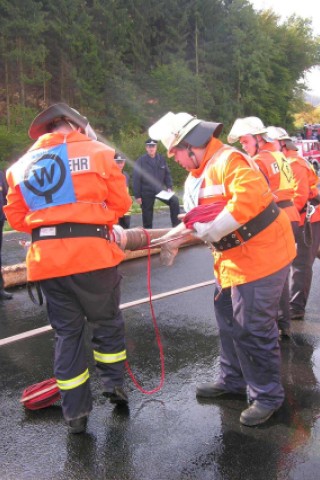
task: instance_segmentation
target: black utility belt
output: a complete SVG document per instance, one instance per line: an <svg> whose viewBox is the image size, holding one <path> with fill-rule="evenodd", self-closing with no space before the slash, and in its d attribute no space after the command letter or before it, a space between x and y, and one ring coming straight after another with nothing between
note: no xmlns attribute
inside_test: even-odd
<svg viewBox="0 0 320 480"><path fill-rule="evenodd" d="M308 202L310 205L317 206L320 204L320 195L317 195L317 196L309 200L308 201L300 211L299 213L303 213L307 211Z"/></svg>
<svg viewBox="0 0 320 480"><path fill-rule="evenodd" d="M63 223L63 224L43 226L33 229L31 235L33 243L40 240L57 239L69 238L86 237L97 237L107 239L109 239L109 234L108 227L104 225L87 224L75 223Z"/></svg>
<svg viewBox="0 0 320 480"><path fill-rule="evenodd" d="M276 202L277 206L280 208L285 208L289 207L294 206L294 202L290 200L281 200L283 201Z"/></svg>
<svg viewBox="0 0 320 480"><path fill-rule="evenodd" d="M219 242L213 242L212 244L215 249L219 251L224 251L236 247L249 240L266 228L279 216L280 210L277 205L273 200L266 209L238 229L222 238Z"/></svg>

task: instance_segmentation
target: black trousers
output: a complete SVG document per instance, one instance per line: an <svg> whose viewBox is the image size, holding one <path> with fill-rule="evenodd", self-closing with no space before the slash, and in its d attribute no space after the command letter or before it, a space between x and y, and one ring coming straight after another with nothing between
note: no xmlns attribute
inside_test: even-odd
<svg viewBox="0 0 320 480"><path fill-rule="evenodd" d="M67 421L87 415L92 410L92 397L90 388L85 341L85 326L87 320L91 327L91 339L93 350L93 355L96 361L96 368L103 386L103 391L112 391L114 386L122 386L124 377L125 346L123 317L119 308L120 300L120 285L121 277L116 267L112 267L84 273L44 280L40 282L42 290L46 298L49 321L55 331L55 346L54 373L61 391L63 415Z"/></svg>
<svg viewBox="0 0 320 480"><path fill-rule="evenodd" d="M155 195L153 196L142 196L142 202L141 206L142 210L142 215L143 227L150 230L153 226L153 215L155 199ZM178 218L179 212L180 214L180 209L179 200L177 196L173 195L169 200L160 200L164 203L169 206L170 212L170 216L172 227L176 226L181 222Z"/></svg>
<svg viewBox="0 0 320 480"><path fill-rule="evenodd" d="M131 215L125 215L122 217L120 217L118 222L121 227L125 229L129 229L130 227L131 219Z"/></svg>

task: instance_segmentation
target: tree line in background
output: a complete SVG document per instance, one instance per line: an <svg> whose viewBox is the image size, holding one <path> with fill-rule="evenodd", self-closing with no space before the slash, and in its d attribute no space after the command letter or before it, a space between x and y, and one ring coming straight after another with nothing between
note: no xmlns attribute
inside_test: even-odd
<svg viewBox="0 0 320 480"><path fill-rule="evenodd" d="M0 160L11 163L30 143L26 133L31 120L42 108L59 101L64 101L86 115L95 129L133 159L142 153L147 127L167 111L186 111L204 119L219 121L225 123L225 134L237 116L258 115L268 125L280 125L292 131L295 113L303 109L303 71L320 62L320 40L313 36L310 21L294 16L282 23L272 11L256 13L247 0L56 0L52 2L33 0L0 0Z"/></svg>

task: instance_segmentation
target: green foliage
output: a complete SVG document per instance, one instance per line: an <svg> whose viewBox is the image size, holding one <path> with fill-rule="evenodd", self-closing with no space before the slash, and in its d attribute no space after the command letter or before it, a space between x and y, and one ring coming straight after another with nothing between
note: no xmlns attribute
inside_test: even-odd
<svg viewBox="0 0 320 480"><path fill-rule="evenodd" d="M26 134L31 120L43 107L59 101L64 101L88 116L92 125L105 137L133 161L144 152L144 143L149 125L168 111L186 111L205 119L224 122L224 136L237 116L257 115L267 124L278 124L290 130L304 88L303 79L304 72L320 62L320 39L312 35L310 21L294 16L283 23L272 11L257 13L247 0L59 0L52 2L36 0L0 0L0 160L9 164L31 144ZM184 181L185 173L174 161L168 160L175 182L179 187ZM132 165L128 162L127 169L132 170Z"/></svg>
<svg viewBox="0 0 320 480"><path fill-rule="evenodd" d="M8 134L7 128L0 125L0 169L5 169L20 157L22 152L26 149L27 145L30 144L30 140L28 140L25 133L20 132L16 131L10 134Z"/></svg>

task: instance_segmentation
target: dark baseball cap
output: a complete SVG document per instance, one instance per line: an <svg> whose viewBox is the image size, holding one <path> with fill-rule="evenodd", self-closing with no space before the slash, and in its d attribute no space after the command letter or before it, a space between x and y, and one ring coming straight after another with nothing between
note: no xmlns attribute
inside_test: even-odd
<svg viewBox="0 0 320 480"><path fill-rule="evenodd" d="M115 153L114 160L117 162L125 162L126 160L125 156L120 153L116 152L118 153Z"/></svg>
<svg viewBox="0 0 320 480"><path fill-rule="evenodd" d="M157 141L150 138L148 138L145 143L147 145L149 145L153 146L157 145L158 142Z"/></svg>

